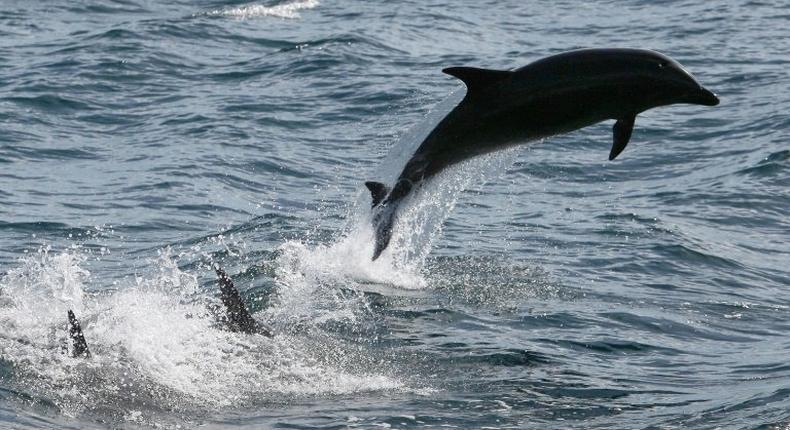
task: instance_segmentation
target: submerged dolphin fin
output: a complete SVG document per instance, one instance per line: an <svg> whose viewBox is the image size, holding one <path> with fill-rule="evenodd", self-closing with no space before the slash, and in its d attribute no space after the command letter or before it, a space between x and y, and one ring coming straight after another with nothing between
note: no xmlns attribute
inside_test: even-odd
<svg viewBox="0 0 790 430"><path fill-rule="evenodd" d="M372 200L372 207L375 207L380 204L390 191L388 187L384 183L369 181L364 183L366 187L367 187L371 194Z"/></svg>
<svg viewBox="0 0 790 430"><path fill-rule="evenodd" d="M628 143L632 134L636 116L635 115L617 120L613 127L613 144L609 156L610 161L615 159L624 149Z"/></svg>
<svg viewBox="0 0 790 430"><path fill-rule="evenodd" d="M81 329L80 324L72 310L68 309L68 321L69 337L71 341L71 356L75 358L81 357L84 358L90 358L91 355Z"/></svg>
<svg viewBox="0 0 790 430"><path fill-rule="evenodd" d="M487 87L511 76L514 72L508 71L493 70L470 67L452 67L441 70L445 73L455 77L463 81L467 88L467 95L473 95L482 91Z"/></svg>
<svg viewBox="0 0 790 430"><path fill-rule="evenodd" d="M273 336L272 332L266 327L259 323L252 317L244 304L238 291L235 287L230 277L220 267L215 267L218 279L220 290L220 297L222 302L225 307L227 320L229 330L249 334L259 333L269 337Z"/></svg>

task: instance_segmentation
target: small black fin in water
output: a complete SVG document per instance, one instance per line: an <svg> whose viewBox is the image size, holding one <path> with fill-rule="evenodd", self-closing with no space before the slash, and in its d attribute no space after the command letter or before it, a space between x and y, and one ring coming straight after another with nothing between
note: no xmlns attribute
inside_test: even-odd
<svg viewBox="0 0 790 430"><path fill-rule="evenodd" d="M389 193L389 188L385 184L378 182L370 181L366 181L365 185L371 193L372 201L372 207L375 207L379 205Z"/></svg>
<svg viewBox="0 0 790 430"><path fill-rule="evenodd" d="M613 144L609 156L610 161L615 159L624 149L628 143L631 137L636 117L634 116L627 117L617 120L613 127Z"/></svg>
<svg viewBox="0 0 790 430"><path fill-rule="evenodd" d="M68 327L69 337L71 341L71 356L75 358L90 358L91 356L86 341L82 332L80 324L72 310L68 310Z"/></svg>
<svg viewBox="0 0 790 430"><path fill-rule="evenodd" d="M220 290L220 297L226 311L227 323L228 327L231 331L252 334L258 333L269 337L273 336L272 331L253 318L244 304L238 291L235 287L230 277L220 267L215 267L218 279Z"/></svg>

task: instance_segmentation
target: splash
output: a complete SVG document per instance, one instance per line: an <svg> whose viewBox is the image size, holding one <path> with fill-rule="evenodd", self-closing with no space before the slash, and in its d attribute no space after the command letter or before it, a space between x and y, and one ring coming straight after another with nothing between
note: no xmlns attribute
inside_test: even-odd
<svg viewBox="0 0 790 430"><path fill-rule="evenodd" d="M393 233L392 243L382 256L394 267L411 267L419 270L423 267L435 241L440 238L443 224L453 211L463 192L475 184L484 184L490 177L495 176L512 164L516 155L516 149L509 149L468 160L439 175L426 183L403 203Z"/></svg>
<svg viewBox="0 0 790 430"><path fill-rule="evenodd" d="M216 325L215 311L219 306L213 286L206 290L195 274L182 271L179 261L212 259L197 243L175 257L168 248L146 263L144 273L113 285L110 291L91 285L91 273L83 268L90 256L75 248L57 253L47 247L21 261L19 266L0 279L0 320L6 330L0 334L0 354L13 367L13 388L28 397L49 399L66 415L78 415L86 411L113 420L158 424L173 411L196 418L213 409L254 405L302 396L331 395L380 390L419 391L398 370L391 351L377 352L365 332L376 323L376 314L364 292L380 284L415 290L427 289L432 281L422 273L428 254L441 233L442 226L465 190L511 165L515 151L504 151L463 162L425 184L403 202L390 247L377 261L371 261L373 242L369 197L361 186L357 203L351 208L344 233L330 244L310 246L298 241L285 242L276 252L272 262L274 290L266 307L254 315L278 334L273 338L229 332ZM391 184L402 166L431 129L463 94L458 91L433 110L421 124L404 134L383 162L380 180ZM72 358L62 350L66 341L65 310L75 309L94 358L89 361ZM204 243L210 247L221 246L228 251L237 238L218 236Z"/></svg>
<svg viewBox="0 0 790 430"><path fill-rule="evenodd" d="M56 253L47 248L20 261L20 266L0 279L0 320L4 329L0 336L0 354L13 370L13 379L8 384L26 397L50 399L62 413L73 417L88 411L111 420L129 420L142 423L152 423L174 411L198 417L205 411L218 407L231 408L309 395L344 394L362 391L407 389L402 381L389 376L385 366L355 345L321 332L302 329L298 334L284 330L273 338L228 332L217 326L212 309L218 305L214 294L203 291L196 277L179 269L176 260L167 249L149 263L149 275L136 277L115 291L96 294L85 293L91 274L82 267L88 258L76 249ZM67 309L76 309L93 355L91 360L73 359L62 349L66 342L65 316ZM314 315L301 314L311 325L335 319L354 318L353 312L322 313L320 307L312 306ZM276 304L256 317L268 319L288 314L288 306L280 307Z"/></svg>
<svg viewBox="0 0 790 430"><path fill-rule="evenodd" d="M235 17L244 19L270 16L289 19L297 19L301 17L299 11L306 9L311 9L316 7L320 4L318 0L297 0L269 6L258 4L251 4L229 9L218 10L207 13L210 15Z"/></svg>
<svg viewBox="0 0 790 430"><path fill-rule="evenodd" d="M376 261L371 261L375 234L372 227L369 191L361 186L355 203L350 207L344 232L334 243L309 248L298 241L287 242L280 248L284 258L280 267L288 268L289 272L281 274L283 278L291 278L286 285L303 284L306 290L314 290L320 279L330 279L332 283L365 288L365 284L384 284L406 289L423 289L429 286L421 271L435 242L440 238L444 221L449 217L463 193L473 185L485 183L488 178L495 177L513 163L517 152L514 148L471 159L454 166L428 181L402 201L389 247ZM402 135L376 170L378 177L372 178L392 185L403 166L434 127L464 96L464 91L456 91L432 109L424 120ZM311 279L293 283L294 275Z"/></svg>
<svg viewBox="0 0 790 430"><path fill-rule="evenodd" d="M0 281L0 295L2 302L0 309L0 318L3 327L12 327L19 337L33 343L49 337L48 327L64 323L67 310L72 309L80 314L85 307L85 299L84 286L91 274L79 266L86 258L72 249L61 253L53 253L49 247L40 248L35 254L21 258L19 267L8 272Z"/></svg>

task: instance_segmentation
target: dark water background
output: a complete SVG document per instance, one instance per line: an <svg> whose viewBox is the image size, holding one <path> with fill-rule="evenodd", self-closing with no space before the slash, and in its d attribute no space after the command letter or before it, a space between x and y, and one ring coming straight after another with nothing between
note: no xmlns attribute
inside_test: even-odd
<svg viewBox="0 0 790 430"><path fill-rule="evenodd" d="M790 9L783 1L370 1L290 0L285 2L5 0L0 3L0 428L347 428L787 428L790 424L790 245L790 115ZM675 57L723 100L719 107L675 106L640 114L631 144L616 162L608 162L610 122L463 165L443 177L414 202L392 251L373 264L364 180L392 178L422 134L464 92L459 82L439 72L452 64L508 69L571 48L603 46L653 48ZM279 332L275 339L226 333L214 325L210 310L218 303L210 264L217 262L231 273L257 317ZM66 308L78 312L94 357L87 362L62 354Z"/></svg>

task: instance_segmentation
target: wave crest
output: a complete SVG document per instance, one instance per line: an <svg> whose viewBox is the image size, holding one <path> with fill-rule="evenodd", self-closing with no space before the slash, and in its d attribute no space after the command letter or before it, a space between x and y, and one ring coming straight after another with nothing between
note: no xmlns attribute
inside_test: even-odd
<svg viewBox="0 0 790 430"><path fill-rule="evenodd" d="M209 15L218 16L227 16L247 19L248 18L264 17L271 16L289 19L297 19L301 17L299 11L306 9L313 9L319 5L319 0L297 0L269 6L258 4L250 4L238 7L209 12Z"/></svg>

